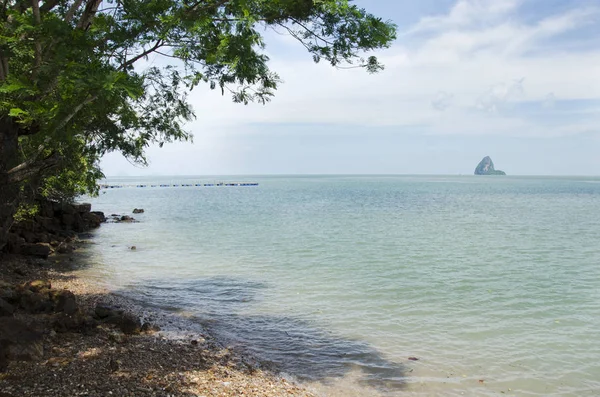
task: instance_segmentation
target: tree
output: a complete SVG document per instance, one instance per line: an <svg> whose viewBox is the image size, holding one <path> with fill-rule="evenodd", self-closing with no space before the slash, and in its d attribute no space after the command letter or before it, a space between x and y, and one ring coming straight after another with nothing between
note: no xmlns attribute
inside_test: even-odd
<svg viewBox="0 0 600 397"><path fill-rule="evenodd" d="M382 69L376 57L365 55L371 50L388 47L395 37L395 25L373 15L345 0L24 0L2 0L0 6L0 248L4 246L16 206L25 198L42 193L72 194L96 190L96 182L101 175L97 160L108 151L119 151L134 162L145 163L144 150L149 144L191 139L183 126L195 116L185 95L200 84L231 94L233 101L246 104L252 101L267 103L281 80L269 68L262 31L272 29L288 33L304 46L316 62L325 61L338 68L359 67L373 73ZM136 66L151 55L173 59L173 65L164 68Z"/></svg>

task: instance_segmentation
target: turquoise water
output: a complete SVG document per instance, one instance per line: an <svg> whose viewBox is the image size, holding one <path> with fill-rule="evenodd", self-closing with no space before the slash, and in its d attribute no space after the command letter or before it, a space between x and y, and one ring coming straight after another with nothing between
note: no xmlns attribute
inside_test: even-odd
<svg viewBox="0 0 600 397"><path fill-rule="evenodd" d="M259 187L225 187L129 188L105 190L93 203L95 209L111 213L130 213L134 207L146 209L135 224L105 224L96 232L93 253L97 265L88 272L116 290L168 310L180 310L213 331L224 340L309 383L322 384L328 393L343 395L437 395L600 396L600 178L565 178L442 176L280 176L274 177L243 177L137 178L111 179L111 183L203 183L218 180L256 181Z"/></svg>

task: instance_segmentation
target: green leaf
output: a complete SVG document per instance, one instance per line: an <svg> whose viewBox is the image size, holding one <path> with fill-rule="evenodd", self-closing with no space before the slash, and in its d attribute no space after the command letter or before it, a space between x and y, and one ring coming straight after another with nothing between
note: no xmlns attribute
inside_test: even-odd
<svg viewBox="0 0 600 397"><path fill-rule="evenodd" d="M22 109L18 108L11 108L9 112L9 116L11 117L18 118L16 117L27 116L28 114L28 112Z"/></svg>

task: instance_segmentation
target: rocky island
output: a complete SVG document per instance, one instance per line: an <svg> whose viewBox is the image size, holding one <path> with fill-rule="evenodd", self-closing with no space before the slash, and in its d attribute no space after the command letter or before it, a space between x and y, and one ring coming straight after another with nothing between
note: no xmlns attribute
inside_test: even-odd
<svg viewBox="0 0 600 397"><path fill-rule="evenodd" d="M476 168L474 174L477 175L507 175L504 171L499 170L495 170L494 165L492 160L489 156L485 156L481 161Z"/></svg>

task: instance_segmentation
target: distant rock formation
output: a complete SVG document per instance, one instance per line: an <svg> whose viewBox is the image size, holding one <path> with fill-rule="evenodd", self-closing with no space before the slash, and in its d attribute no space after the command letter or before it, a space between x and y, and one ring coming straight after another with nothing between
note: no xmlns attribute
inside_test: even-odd
<svg viewBox="0 0 600 397"><path fill-rule="evenodd" d="M492 160L489 156L485 156L481 161L476 168L474 174L477 175L506 175L505 171L495 170L494 165Z"/></svg>

